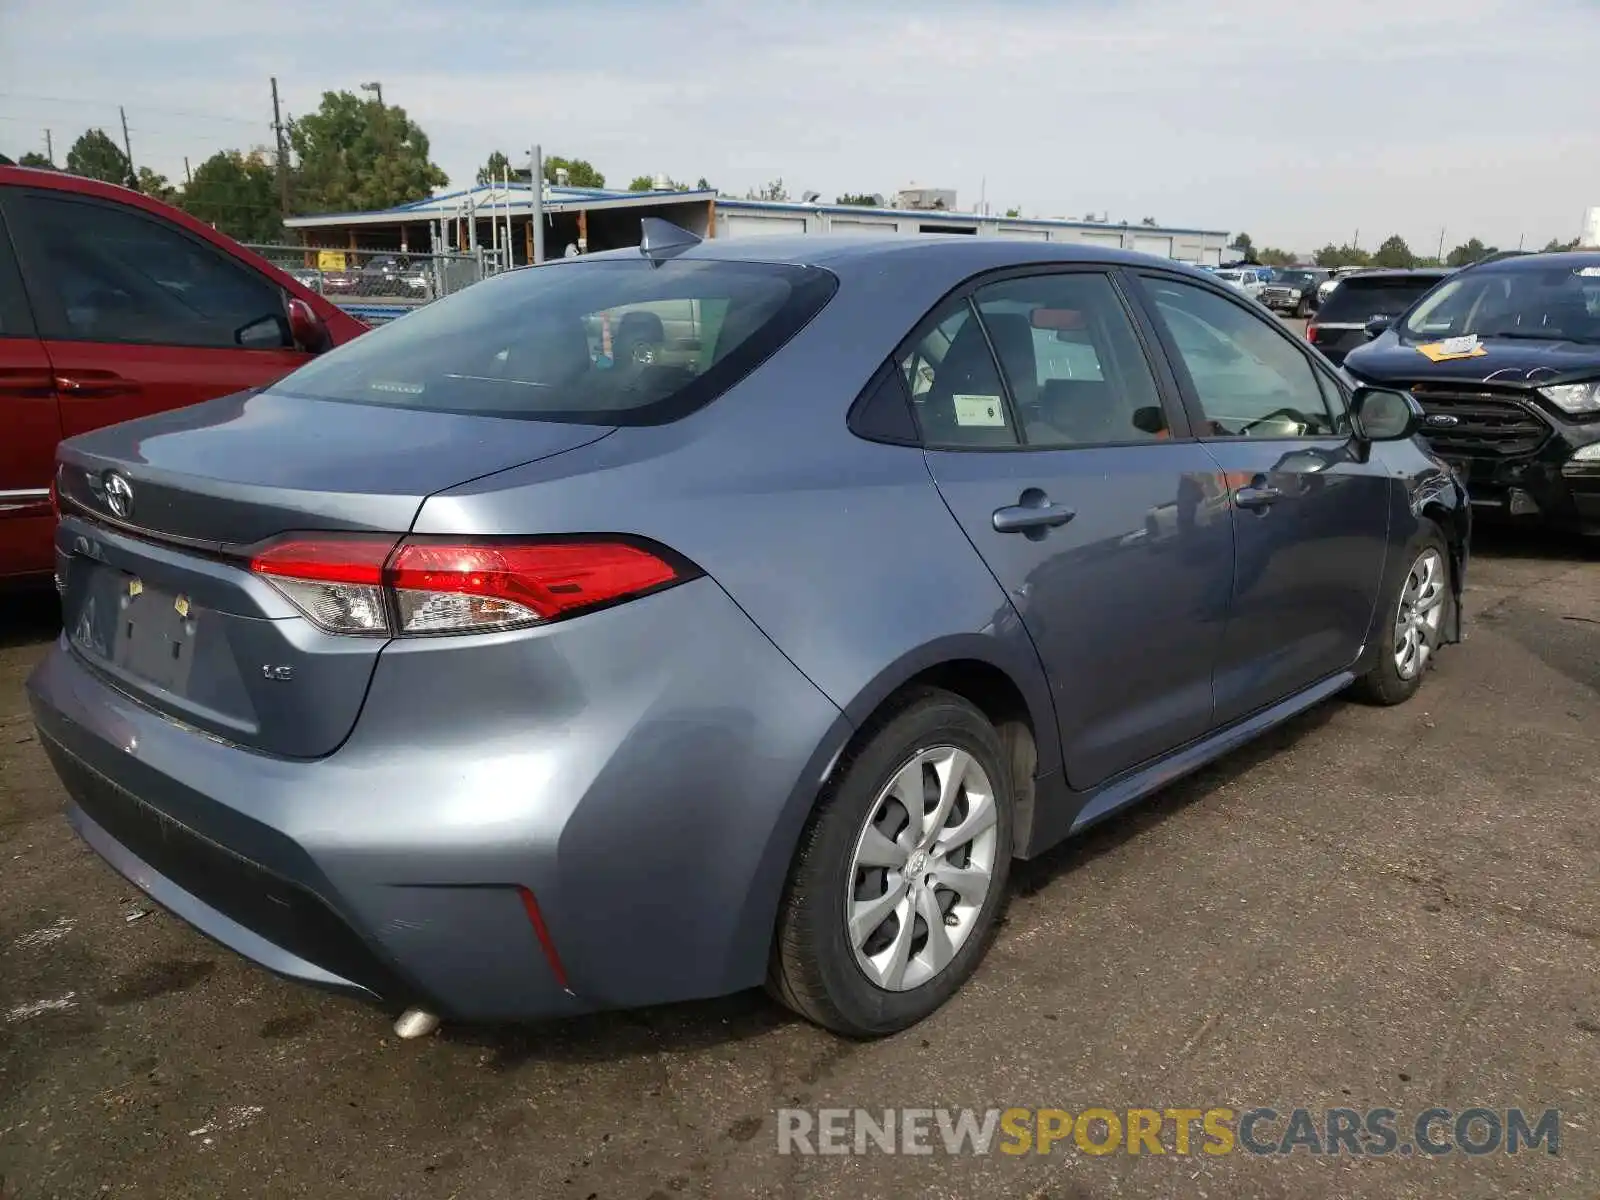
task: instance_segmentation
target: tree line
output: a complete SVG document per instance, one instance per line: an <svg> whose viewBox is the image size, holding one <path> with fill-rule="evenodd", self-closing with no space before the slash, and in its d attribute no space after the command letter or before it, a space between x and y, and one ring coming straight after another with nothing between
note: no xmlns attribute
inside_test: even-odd
<svg viewBox="0 0 1600 1200"><path fill-rule="evenodd" d="M126 151L103 128L89 128L73 142L61 166L36 151L22 154L16 161L23 166L53 169L128 187L175 205L242 242L272 242L284 240L284 216L380 210L423 199L450 182L446 172L431 159L429 136L398 106L343 90L325 92L316 111L285 123L282 148L259 146L221 150L198 164L182 181L174 181L146 166L135 167ZM545 181L554 183L561 169L572 186L604 188L605 176L586 160L555 155L543 159ZM530 172L513 168L508 157L497 149L476 175L479 184L506 177L527 181ZM631 182L629 190L651 190L654 180L640 175ZM695 187L712 190L703 177ZM687 185L672 182L673 190L687 190Z"/></svg>
<svg viewBox="0 0 1600 1200"><path fill-rule="evenodd" d="M1392 235L1381 243L1375 251L1368 251L1347 243L1325 245L1310 257L1320 267L1334 268L1354 266L1387 268L1448 267L1463 267L1499 253L1500 249L1474 237L1453 248L1443 259L1415 254L1400 235ZM1305 261L1304 257L1293 252L1271 247L1256 248L1248 234L1240 233L1233 243L1244 251L1247 262L1268 266L1286 266ZM1579 247L1580 239L1566 241L1552 239L1542 248L1544 253L1570 251Z"/></svg>

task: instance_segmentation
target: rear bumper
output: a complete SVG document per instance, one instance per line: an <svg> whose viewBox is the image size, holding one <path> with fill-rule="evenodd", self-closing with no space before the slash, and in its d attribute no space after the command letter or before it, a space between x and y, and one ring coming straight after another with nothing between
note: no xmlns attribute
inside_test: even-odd
<svg viewBox="0 0 1600 1200"><path fill-rule="evenodd" d="M841 715L708 579L540 631L393 644L384 651L353 737L331 757L313 762L274 759L229 745L168 720L111 688L61 642L28 681L37 727L71 799L68 817L88 845L159 903L243 956L288 977L472 1020L521 1020L718 994L758 984L765 970L772 923L790 855L821 778L849 730ZM535 895L567 984L543 949L523 903L522 888Z"/></svg>

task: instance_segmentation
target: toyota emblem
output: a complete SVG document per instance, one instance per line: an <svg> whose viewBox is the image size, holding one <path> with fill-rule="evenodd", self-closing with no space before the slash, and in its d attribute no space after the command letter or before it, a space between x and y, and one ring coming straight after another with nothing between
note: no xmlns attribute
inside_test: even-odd
<svg viewBox="0 0 1600 1200"><path fill-rule="evenodd" d="M130 518L133 506L133 490L128 480L118 472L107 472L104 481L104 492L107 505L113 515L122 519Z"/></svg>

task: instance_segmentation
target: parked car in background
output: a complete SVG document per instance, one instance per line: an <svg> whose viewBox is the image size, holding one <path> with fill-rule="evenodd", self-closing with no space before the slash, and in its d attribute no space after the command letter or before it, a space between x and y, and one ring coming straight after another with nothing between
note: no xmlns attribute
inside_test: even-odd
<svg viewBox="0 0 1600 1200"><path fill-rule="evenodd" d="M1410 389L1426 411L1423 433L1438 454L1455 464L1480 512L1556 526L1588 535L1600 535L1600 252L1507 256L1464 269L1432 291L1398 321L1374 321L1375 339L1352 352L1345 362L1350 373L1364 381Z"/></svg>
<svg viewBox="0 0 1600 1200"><path fill-rule="evenodd" d="M1254 267L1236 267L1221 269L1214 272L1215 276L1230 286L1253 298L1259 298L1264 286L1262 270Z"/></svg>
<svg viewBox="0 0 1600 1200"><path fill-rule="evenodd" d="M1323 302L1340 281L1350 275L1370 268L1355 266L1340 266L1332 269L1330 276L1318 284L1317 293L1318 305Z"/></svg>
<svg viewBox="0 0 1600 1200"><path fill-rule="evenodd" d="M1291 268L1276 269L1272 278L1263 288L1260 297L1263 303L1275 311L1306 319L1319 307L1318 286L1329 278L1329 272L1322 268Z"/></svg>
<svg viewBox="0 0 1600 1200"><path fill-rule="evenodd" d="M58 560L67 632L28 683L40 740L71 795L68 817L89 846L175 914L278 973L412 1007L403 1033L447 1019L518 1020L708 996L760 985L812 1021L850 1036L886 1035L934 1012L978 968L1000 920L1013 858L1033 856L1348 686L1385 705L1413 697L1437 648L1457 638L1469 513L1457 480L1413 438L1420 412L1403 392L1356 388L1262 308L1203 273L1121 250L987 238L707 240L647 219L646 245L501 274L352 341L267 389L75 437L60 449ZM684 314L691 301L703 355L599 355L592 339L617 314Z"/></svg>
<svg viewBox="0 0 1600 1200"><path fill-rule="evenodd" d="M1306 338L1336 364L1342 364L1347 354L1368 341L1367 326L1377 318L1396 318L1454 270L1449 268L1422 268L1418 269L1368 269L1344 276L1323 301L1306 330Z"/></svg>
<svg viewBox="0 0 1600 1200"><path fill-rule="evenodd" d="M50 485L57 441L98 427L270 383L323 350L362 333L365 327L292 278L184 212L133 191L60 172L0 166L0 580L49 576L53 563Z"/></svg>

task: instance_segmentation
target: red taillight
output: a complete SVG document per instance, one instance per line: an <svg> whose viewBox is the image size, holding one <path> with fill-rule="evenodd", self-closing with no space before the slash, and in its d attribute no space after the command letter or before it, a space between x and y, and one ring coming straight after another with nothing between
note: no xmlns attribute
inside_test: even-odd
<svg viewBox="0 0 1600 1200"><path fill-rule="evenodd" d="M1318 328L1315 324L1308 323L1305 331L1305 335L1309 343L1315 344L1317 340Z"/></svg>
<svg viewBox="0 0 1600 1200"><path fill-rule="evenodd" d="M398 539L357 535L295 535L253 554L250 566L316 624L332 632L373 635L462 633L510 628L539 623L647 593L687 578L683 567L633 541L614 538L560 539L524 542L435 538Z"/></svg>
<svg viewBox="0 0 1600 1200"><path fill-rule="evenodd" d="M396 537L308 535L288 537L259 551L250 558L250 571L261 576L318 626L330 632L371 636L388 636L392 630L383 588L383 569L396 544Z"/></svg>
<svg viewBox="0 0 1600 1200"><path fill-rule="evenodd" d="M403 633L446 632L548 621L577 609L590 608L655 589L679 578L672 564L630 543L613 541L507 544L417 540L403 543L389 567L388 582L397 595Z"/></svg>

